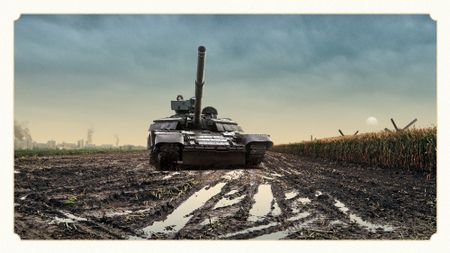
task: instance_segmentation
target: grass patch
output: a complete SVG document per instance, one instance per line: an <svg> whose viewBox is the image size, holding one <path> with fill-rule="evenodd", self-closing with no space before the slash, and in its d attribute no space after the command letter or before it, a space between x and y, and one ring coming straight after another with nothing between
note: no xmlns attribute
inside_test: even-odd
<svg viewBox="0 0 450 253"><path fill-rule="evenodd" d="M77 202L77 198L76 196L72 196L68 198L69 199L64 200L64 204L69 205L73 205Z"/></svg>

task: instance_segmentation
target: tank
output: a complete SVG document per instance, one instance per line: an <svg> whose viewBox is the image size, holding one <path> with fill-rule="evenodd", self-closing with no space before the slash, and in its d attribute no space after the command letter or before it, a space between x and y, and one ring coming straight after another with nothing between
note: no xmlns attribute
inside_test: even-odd
<svg viewBox="0 0 450 253"><path fill-rule="evenodd" d="M268 134L245 134L240 126L234 121L229 118L219 118L217 109L208 105L202 109L202 100L204 83L204 68L206 49L203 45L198 50L198 57L195 87L195 96L186 100L182 95L178 95L175 100L171 101L171 108L175 113L174 115L156 120L150 125L147 145L150 155L150 162L160 169L172 169L186 166L209 167L220 167L239 166L254 167L262 162L266 151L274 144Z"/></svg>

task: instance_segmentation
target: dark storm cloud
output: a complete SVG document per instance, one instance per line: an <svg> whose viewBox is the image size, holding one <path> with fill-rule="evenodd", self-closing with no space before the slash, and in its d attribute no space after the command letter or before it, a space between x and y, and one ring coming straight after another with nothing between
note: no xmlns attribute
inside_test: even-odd
<svg viewBox="0 0 450 253"><path fill-rule="evenodd" d="M78 15L74 16L24 16L18 22L16 33L16 60L19 71L23 70L32 73L46 68L73 73L113 73L117 70L124 71L124 66L129 66L128 71L136 67L146 70L153 68L164 68L177 63L193 64L182 59L192 54L192 47L204 41L212 53L221 57L221 63L228 67L222 72L231 72L241 77L254 76L254 70L266 76L276 76L287 73L304 73L318 65L340 58L350 61L367 59L369 52L379 52L380 61L389 66L390 62L383 61L383 54L390 53L407 56L397 60L404 65L419 58L408 58L414 50L425 51L421 56L427 56L424 60L428 62L434 62L428 51L434 50L435 40L435 25L427 16L384 16L380 15L358 16L298 16L286 15L262 16L258 15L242 16L219 15L215 16L194 15L178 16L141 16ZM364 67L360 67L351 70L365 73ZM387 67L380 70L388 71L392 69Z"/></svg>
<svg viewBox="0 0 450 253"><path fill-rule="evenodd" d="M398 16L381 15L353 16L349 15L335 16L258 15L242 16L219 15L215 16L199 15L112 16L108 15L36 16L23 16L16 24L16 73L27 75L39 75L46 73L59 76L80 75L103 79L107 74L117 79L136 82L151 75L163 77L175 69L181 74L188 73L192 68L196 45L203 44L207 45L210 60L218 63L208 66L217 79L250 82L265 80L275 81L281 79L306 80L320 77L317 81L332 82L336 75L347 75L346 81L350 87L355 85L352 81L372 75L377 77L408 73L423 78L422 71L432 71L435 67L435 24L426 16ZM319 82L314 85L328 85Z"/></svg>

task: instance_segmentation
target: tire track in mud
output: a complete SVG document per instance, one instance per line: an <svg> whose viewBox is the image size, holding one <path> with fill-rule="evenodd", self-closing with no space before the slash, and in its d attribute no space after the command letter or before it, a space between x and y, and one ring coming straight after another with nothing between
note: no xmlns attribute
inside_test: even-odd
<svg viewBox="0 0 450 253"><path fill-rule="evenodd" d="M132 153L90 155L36 159L15 159L15 231L23 238L159 239L325 239L404 238L409 235L413 238L425 238L435 232L435 181L424 182L421 175L397 171L389 171L352 165L322 161L269 152L260 167L248 169L241 168L229 169L158 171L147 163L148 158L146 152L130 152ZM68 222L60 222L68 217L79 217ZM404 181L395 180L394 175L400 175Z"/></svg>
<svg viewBox="0 0 450 253"><path fill-rule="evenodd" d="M307 227L311 223L319 219L317 217L310 221L301 225L294 226L288 222L300 220L309 216L311 212L318 214L323 221L324 214L340 217L342 220L347 218L336 211L337 206L329 201L320 201L316 205L316 210L311 210L303 206L310 203L311 191L303 192L298 187L287 189L278 186L279 176L284 177L288 177L297 172L280 169L282 166L272 167L273 161L268 157L268 165L262 164L260 170L252 171L250 181L257 182L258 186L257 191L253 190L247 198L253 199L252 205L250 209L244 210L247 214L247 222L239 224L235 227L244 226L245 228L237 231L231 232L226 235L219 236L219 238L236 238L240 239L248 237L250 238L257 236L261 239L280 239L294 233L296 231L290 231L293 227L298 229ZM284 213L283 217L274 220L271 214L271 210L275 209L275 204L280 210L278 216ZM297 195L287 200L281 196L286 194L286 190L294 190ZM211 217L214 222L218 222L221 217L210 213L207 218L212 226ZM367 227L368 222L365 222L362 218L355 216L360 223L361 227ZM325 199L323 194L319 195L313 195L320 200ZM275 191L279 193L275 199L272 188L278 187ZM201 208L203 212L208 212L208 208ZM282 228L287 226L291 228L288 230L283 230ZM277 171L275 180L273 171ZM192 230L192 224L190 229L185 229L185 231ZM333 224L339 224L337 219ZM391 231L390 227L385 232ZM246 173L251 172L247 169ZM302 194L307 197L301 197ZM384 226L378 226L380 229ZM158 231L161 232L160 226ZM200 223L205 225L205 222ZM284 175L278 173L285 173ZM306 209L301 212L302 209Z"/></svg>

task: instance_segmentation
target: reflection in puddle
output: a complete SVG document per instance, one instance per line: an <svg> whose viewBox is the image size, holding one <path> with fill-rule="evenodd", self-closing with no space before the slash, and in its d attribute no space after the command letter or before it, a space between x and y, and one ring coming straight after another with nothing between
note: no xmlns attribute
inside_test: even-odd
<svg viewBox="0 0 450 253"><path fill-rule="evenodd" d="M225 197L220 200L213 208L214 209L216 209L222 207L230 206L235 204L243 200L246 196L244 195L242 196L231 199L225 198Z"/></svg>
<svg viewBox="0 0 450 253"><path fill-rule="evenodd" d="M296 221L307 217L311 214L308 212L303 212L301 213L300 213L295 216L288 218L287 221Z"/></svg>
<svg viewBox="0 0 450 253"><path fill-rule="evenodd" d="M306 197L307 198L299 198L295 201L299 202L304 205L307 204L308 204L312 201L310 199Z"/></svg>
<svg viewBox="0 0 450 253"><path fill-rule="evenodd" d="M145 208L147 209L142 209L133 211L129 210L111 211L104 214L105 217L109 217L110 218L118 216L125 216L131 214L141 214L147 212L151 210L151 208ZM93 216L97 216L99 215L95 215ZM100 217L102 217L101 215Z"/></svg>
<svg viewBox="0 0 450 253"><path fill-rule="evenodd" d="M125 239L130 240L146 240L146 239L141 237L135 236L129 236Z"/></svg>
<svg viewBox="0 0 450 253"><path fill-rule="evenodd" d="M345 204L336 199L335 200L335 204L334 204L341 212L346 213L350 210L345 206Z"/></svg>
<svg viewBox="0 0 450 253"><path fill-rule="evenodd" d="M272 175L270 176L278 177L282 177L284 176L277 173L273 173L269 175Z"/></svg>
<svg viewBox="0 0 450 253"><path fill-rule="evenodd" d="M279 216L281 214L281 210L280 207L279 207L277 202L275 201L274 205L272 206L274 207L271 212L271 215L274 216Z"/></svg>
<svg viewBox="0 0 450 253"><path fill-rule="evenodd" d="M68 223L74 223L80 221L87 221L87 219L85 218L78 217L72 214L60 211L60 213L67 217L66 218L62 218L56 217L50 222L48 223L51 224Z"/></svg>
<svg viewBox="0 0 450 253"><path fill-rule="evenodd" d="M251 239L254 240L278 240L286 237L291 233L287 230L283 230L285 231L280 231L268 234L265 234Z"/></svg>
<svg viewBox="0 0 450 253"><path fill-rule="evenodd" d="M191 217L190 213L199 208L203 206L210 198L219 193L225 184L226 183L218 183L213 187L206 189L207 187L202 188L201 190L195 193L179 206L170 214L162 221L158 221L147 227L143 228L143 232L147 235L150 235L154 233L174 233L178 231L185 226ZM169 227L169 229L165 228Z"/></svg>
<svg viewBox="0 0 450 253"><path fill-rule="evenodd" d="M298 232L301 229L309 226L309 224L317 220L317 218L314 218L297 225L295 225L285 230L281 231L274 232L269 234L265 234L254 238L251 239L253 240L277 240L282 239L290 235L291 234Z"/></svg>
<svg viewBox="0 0 450 253"><path fill-rule="evenodd" d="M67 218L62 218L56 217L50 222L49 223L49 224L53 224L66 223L74 223L75 221L71 219Z"/></svg>
<svg viewBox="0 0 450 253"><path fill-rule="evenodd" d="M273 199L273 195L271 190L271 186L268 184L261 184L263 185L259 185L257 192L254 197L255 203L253 204L251 209L249 213L248 221L256 222L265 218L263 217L270 213L271 209L271 204Z"/></svg>
<svg viewBox="0 0 450 253"><path fill-rule="evenodd" d="M224 195L227 196L234 194L238 192L238 190L233 190L229 192Z"/></svg>
<svg viewBox="0 0 450 253"><path fill-rule="evenodd" d="M330 222L330 225L348 225L346 223L339 220L334 220Z"/></svg>
<svg viewBox="0 0 450 253"><path fill-rule="evenodd" d="M213 217L211 218L207 218L200 223L200 225L204 226L205 225L211 224L218 221L218 217Z"/></svg>
<svg viewBox="0 0 450 253"><path fill-rule="evenodd" d="M285 193L285 199L288 200L289 200L297 196L298 195L298 191L294 190L293 191Z"/></svg>
<svg viewBox="0 0 450 253"><path fill-rule="evenodd" d="M142 213L147 212L151 210L151 208L145 208L147 209L143 209L134 211L134 213Z"/></svg>
<svg viewBox="0 0 450 253"><path fill-rule="evenodd" d="M266 225L262 225L254 227L248 228L247 229L236 232L231 233L218 237L221 238L226 238L238 235L245 234L256 231L272 227L277 225L280 223L274 222L273 222Z"/></svg>
<svg viewBox="0 0 450 253"><path fill-rule="evenodd" d="M133 213L132 211L127 210L125 211L111 212L104 215L107 217L111 217L120 216L127 215Z"/></svg>
<svg viewBox="0 0 450 253"><path fill-rule="evenodd" d="M230 180L234 180L240 178L244 173L244 171L242 170L235 170L231 171L227 173L223 176L222 177L223 179Z"/></svg>
<svg viewBox="0 0 450 253"><path fill-rule="evenodd" d="M170 174L163 177L162 179L164 180L169 179L176 175L177 175L181 174L179 172L175 172L175 173Z"/></svg>
<svg viewBox="0 0 450 253"><path fill-rule="evenodd" d="M376 232L378 230L376 229L381 229L386 232L390 232L394 230L394 227L387 225L381 225L375 224L365 221L360 217L350 212L349 213L349 208L346 207L345 204L336 199L335 198L335 203L334 205L343 213L349 216L349 219L353 222L355 222L362 227L372 232Z"/></svg>
<svg viewBox="0 0 450 253"><path fill-rule="evenodd" d="M298 198L293 202L291 206L292 210L292 214L293 213L295 214L300 212L300 210L302 207L303 206L310 203L312 201L308 198Z"/></svg>

